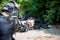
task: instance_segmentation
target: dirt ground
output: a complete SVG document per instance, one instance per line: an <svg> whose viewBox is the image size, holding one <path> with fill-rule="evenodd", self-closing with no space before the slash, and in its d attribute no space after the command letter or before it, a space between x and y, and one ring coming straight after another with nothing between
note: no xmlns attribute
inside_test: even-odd
<svg viewBox="0 0 60 40"><path fill-rule="evenodd" d="M34 30L30 30L27 32L22 32L24 33L18 32L17 32L12 36L16 39L14 40L60 40L60 30L59 30L55 28L49 28L51 29L46 29Z"/></svg>
<svg viewBox="0 0 60 40"><path fill-rule="evenodd" d="M51 37L47 36L42 37L44 36L39 36L34 39L36 40L60 40L60 36L49 36Z"/></svg>

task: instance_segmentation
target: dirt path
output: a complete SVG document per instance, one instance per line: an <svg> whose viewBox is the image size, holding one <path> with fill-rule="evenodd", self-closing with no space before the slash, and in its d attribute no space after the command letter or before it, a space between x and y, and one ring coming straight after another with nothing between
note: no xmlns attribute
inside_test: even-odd
<svg viewBox="0 0 60 40"><path fill-rule="evenodd" d="M16 39L14 40L60 40L60 30L53 28L49 28L51 29L47 29L35 30L29 30L31 31L20 33L22 32L18 32L12 36Z"/></svg>

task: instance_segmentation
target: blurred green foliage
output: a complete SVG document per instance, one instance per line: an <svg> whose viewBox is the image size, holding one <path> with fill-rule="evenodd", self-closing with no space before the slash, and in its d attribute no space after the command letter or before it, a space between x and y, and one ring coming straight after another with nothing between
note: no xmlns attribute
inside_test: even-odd
<svg viewBox="0 0 60 40"><path fill-rule="evenodd" d="M15 0L16 2L21 4L20 9L20 15L23 15L30 14L35 17L37 18L41 18L39 17L43 18L43 20L49 24L55 22L55 21L59 21L60 19L60 0ZM0 8L3 8L1 7L9 1L7 0L0 0Z"/></svg>

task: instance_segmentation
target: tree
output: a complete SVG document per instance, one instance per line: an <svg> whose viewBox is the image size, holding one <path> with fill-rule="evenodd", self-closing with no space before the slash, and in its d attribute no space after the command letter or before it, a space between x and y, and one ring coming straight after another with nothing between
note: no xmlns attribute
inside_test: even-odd
<svg viewBox="0 0 60 40"><path fill-rule="evenodd" d="M15 0L16 2L21 4L20 11L20 15L24 15L23 16L27 14L31 14L33 16L37 18L43 18L43 20L49 24L54 23L52 22L59 21L60 19L60 7L59 3L60 5L60 0L44 0L46 1L42 0ZM8 0L1 0L0 3L0 9L6 2L7 4Z"/></svg>

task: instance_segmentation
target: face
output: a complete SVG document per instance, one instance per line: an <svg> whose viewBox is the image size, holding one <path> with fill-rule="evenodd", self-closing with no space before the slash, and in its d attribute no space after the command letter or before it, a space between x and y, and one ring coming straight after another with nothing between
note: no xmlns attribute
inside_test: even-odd
<svg viewBox="0 0 60 40"><path fill-rule="evenodd" d="M5 11L6 12L2 12L2 15L6 17L9 17L9 13Z"/></svg>

